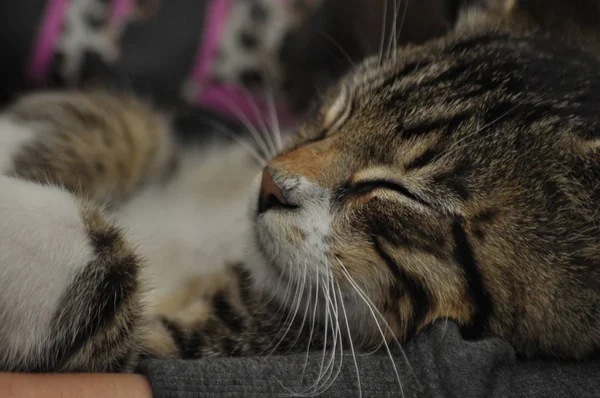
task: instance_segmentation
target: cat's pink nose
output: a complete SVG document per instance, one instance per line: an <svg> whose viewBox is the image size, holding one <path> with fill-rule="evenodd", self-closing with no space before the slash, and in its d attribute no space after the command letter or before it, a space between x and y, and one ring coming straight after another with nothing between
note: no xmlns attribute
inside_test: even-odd
<svg viewBox="0 0 600 398"><path fill-rule="evenodd" d="M272 208L289 208L290 206L283 194L280 188L274 180L267 167L263 170L258 209L259 213L263 213Z"/></svg>

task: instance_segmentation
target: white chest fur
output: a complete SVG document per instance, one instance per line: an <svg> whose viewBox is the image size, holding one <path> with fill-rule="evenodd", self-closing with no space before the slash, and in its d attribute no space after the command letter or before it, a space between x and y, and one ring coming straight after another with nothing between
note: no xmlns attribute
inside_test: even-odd
<svg viewBox="0 0 600 398"><path fill-rule="evenodd" d="M153 289L149 297L151 306L182 285L186 280L214 272L226 264L242 260L246 249L250 222L248 206L252 181L261 169L239 146L210 145L201 150L187 153L183 158L176 176L167 184L147 187L114 214L115 221L126 230L129 238L137 247L137 252L146 260L145 275Z"/></svg>

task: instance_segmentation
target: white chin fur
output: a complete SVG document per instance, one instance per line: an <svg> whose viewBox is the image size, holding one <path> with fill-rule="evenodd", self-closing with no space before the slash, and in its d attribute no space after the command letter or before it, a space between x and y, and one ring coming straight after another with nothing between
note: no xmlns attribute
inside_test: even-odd
<svg viewBox="0 0 600 398"><path fill-rule="evenodd" d="M300 293L298 286L322 285L328 276L328 258L331 222L330 203L330 196L329 192L301 177L287 178L281 184L282 188L291 194L291 202L300 204L298 209L272 209L256 217L258 188L251 207L253 211L255 235L253 253L248 262L249 269L258 288L282 301L286 300L284 296L290 287Z"/></svg>

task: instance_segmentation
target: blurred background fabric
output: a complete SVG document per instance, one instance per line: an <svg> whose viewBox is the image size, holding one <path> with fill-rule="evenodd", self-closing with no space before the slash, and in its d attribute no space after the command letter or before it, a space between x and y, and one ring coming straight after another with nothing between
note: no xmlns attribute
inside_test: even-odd
<svg viewBox="0 0 600 398"><path fill-rule="evenodd" d="M0 77L0 101L5 104L17 95L31 90L54 88L100 88L133 92L166 108L180 110L189 107L220 112L237 107L251 120L255 110L246 103L246 96L259 105L259 113L264 113L262 101L274 97L281 120L295 121L305 111L313 98L360 60L385 48L397 36L398 44L415 43L446 33L456 17L457 1L428 0L209 0L6 0L0 3L0 49L3 61ZM198 78L207 46L216 47L210 55L210 70L206 76ZM224 98L222 107L215 106L215 98L207 98L208 92L216 86L227 89L217 90ZM233 109L226 117L239 117Z"/></svg>

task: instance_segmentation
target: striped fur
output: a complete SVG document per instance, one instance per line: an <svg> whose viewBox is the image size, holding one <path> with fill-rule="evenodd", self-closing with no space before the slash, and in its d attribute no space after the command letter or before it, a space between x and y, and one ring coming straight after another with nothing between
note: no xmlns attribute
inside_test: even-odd
<svg viewBox="0 0 600 398"><path fill-rule="evenodd" d="M407 340L436 319L455 319L468 337L498 336L510 341L521 355L583 358L600 351L600 327L599 254L597 160L600 96L600 66L594 53L585 52L572 43L571 36L561 44L555 37L570 21L547 35L525 16L536 9L518 8L520 2L511 2L495 16L475 9L464 13L453 35L421 46L403 49L386 60L369 59L340 82L325 99L320 114L302 128L296 142L269 163L268 169L292 208L278 208L257 214L255 227L262 259L249 267L261 277L283 273L291 281L308 276L309 286L319 286L318 275L329 274L345 293L355 322L347 332L367 347L381 342L377 323L371 320L370 307L360 302L358 288L369 297L391 327L385 337ZM285 231L299 225L308 240L313 234L326 243L323 247L288 244ZM310 190L328 199L319 204L306 195ZM310 216L328 208L328 219ZM342 109L332 123L331 110ZM306 271L301 259L311 257Z"/></svg>
<svg viewBox="0 0 600 398"><path fill-rule="evenodd" d="M267 169L288 205L257 207L257 193L251 197L253 241L242 268L234 267L231 273L193 280L156 308L145 307L144 262L125 232L106 220L102 205L118 209L145 187L178 177L171 172L181 152L165 124L151 109L132 100L96 94L48 94L29 97L6 112L0 125L10 148L0 153L3 176L0 185L12 194L1 209L6 236L21 236L10 251L0 244L1 272L18 280L35 281L37 285L6 284L12 288L0 294L0 314L14 323L0 328L7 351L0 350L1 370L54 371L130 371L140 357L187 358L220 355L257 355L353 342L356 348L370 349L395 338L405 342L438 318L455 319L469 338L496 336L508 340L521 355L584 359L600 351L600 263L599 198L600 65L591 45L595 28L580 28L574 36L565 36L576 22L567 18L557 27L527 1L502 2L494 14L473 10L463 13L454 32L445 38L401 50L384 59L367 59L326 95L319 111L300 128L294 143L269 162ZM35 207L18 195L34 191L40 198ZM39 209L44 202L61 211L59 217ZM58 299L43 301L47 291L62 292ZM34 326L24 340L14 331ZM13 214L28 214L27 226ZM31 312L39 302L46 313ZM18 261L9 261L13 253L23 253Z"/></svg>

